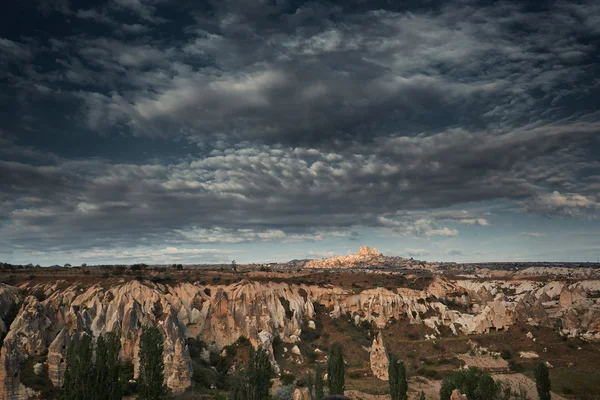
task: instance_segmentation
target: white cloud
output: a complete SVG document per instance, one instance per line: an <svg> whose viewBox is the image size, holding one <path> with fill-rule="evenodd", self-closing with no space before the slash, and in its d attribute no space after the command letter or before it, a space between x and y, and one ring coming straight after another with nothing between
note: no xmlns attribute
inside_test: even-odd
<svg viewBox="0 0 600 400"><path fill-rule="evenodd" d="M542 238L546 236L544 233L534 232L521 232L520 235L534 238Z"/></svg>
<svg viewBox="0 0 600 400"><path fill-rule="evenodd" d="M457 248L453 248L445 251L445 255L448 256L463 256L465 255L465 251L463 249Z"/></svg>
<svg viewBox="0 0 600 400"><path fill-rule="evenodd" d="M483 218L475 218L473 219L459 219L455 221L455 222L463 224L473 225L484 226L488 226L489 224L487 220Z"/></svg>
<svg viewBox="0 0 600 400"><path fill-rule="evenodd" d="M576 215L588 211L593 211L600 208L600 205L593 196L587 196L575 193L566 193L564 194L558 191L555 191L551 193L541 195L534 199L530 204L530 210L542 213L564 215Z"/></svg>
<svg viewBox="0 0 600 400"><path fill-rule="evenodd" d="M430 230L425 233L426 236L445 236L450 237L458 235L458 230L454 229L450 229L446 227L444 227L440 229L434 229Z"/></svg>
<svg viewBox="0 0 600 400"><path fill-rule="evenodd" d="M429 251L422 249L405 248L404 251L409 257L416 257L429 255L430 253Z"/></svg>

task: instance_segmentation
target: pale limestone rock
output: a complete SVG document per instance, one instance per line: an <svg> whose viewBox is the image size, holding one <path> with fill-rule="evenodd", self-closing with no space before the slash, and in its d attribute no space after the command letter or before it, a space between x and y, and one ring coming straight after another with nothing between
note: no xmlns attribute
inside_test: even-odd
<svg viewBox="0 0 600 400"><path fill-rule="evenodd" d="M40 363L36 363L33 368L34 374L40 376L44 374L44 364Z"/></svg>
<svg viewBox="0 0 600 400"><path fill-rule="evenodd" d="M373 288L356 293L341 288L242 281L231 285L200 286L184 283L171 286L133 281L119 283L109 288L93 285L84 289L75 285L59 290L55 284L32 288L49 293L48 298L42 302L31 296L26 298L6 337L0 356L0 387L4 396L9 389L22 393L27 391L13 375L19 371L19 363L30 354L48 353L47 375L57 387L62 383L66 350L79 331L90 330L95 336L116 330L121 331L122 357L131 359L137 372L137 350L141 325L149 323L158 325L165 336L165 383L175 392L180 392L190 385L191 363L185 340L196 337L207 343L211 352L218 352L225 346L233 343L241 336L248 337L254 346L262 345L272 354L272 341L276 334L285 342L293 342L306 321L314 321L314 302L332 309L331 318L346 317L348 312L359 323L364 320L383 328L393 318L407 317L413 323L424 323L435 331L442 325L450 327L455 334L483 333L495 329L509 329L516 320L549 325L549 318L541 301L564 292L564 286L533 282L501 283L496 282L452 281L438 277L425 290ZM565 334L590 340L600 340L600 306L581 295L577 301L569 301L569 307L559 309L558 316L562 319ZM477 304L469 314L450 309L440 302L428 300L432 296L443 298L450 296L465 305ZM19 300L17 289L0 285L0 318L5 308L4 296L14 302ZM518 287L524 289L514 296L500 296L502 288L514 289ZM592 291L596 286L593 280L577 286ZM292 318L286 317L286 306L293 312ZM425 313L432 314L426 319L420 318ZM303 362L296 355L295 362ZM272 358L276 371L278 366Z"/></svg>
<svg viewBox="0 0 600 400"><path fill-rule="evenodd" d="M374 376L382 380L387 381L389 378L388 371L389 363L389 359L388 354L383 342L383 338L381 333L379 333L373 341L370 353L370 366Z"/></svg>
<svg viewBox="0 0 600 400"><path fill-rule="evenodd" d="M306 387L299 387L297 388L296 388L293 394L293 400L312 400L309 389Z"/></svg>
<svg viewBox="0 0 600 400"><path fill-rule="evenodd" d="M308 321L308 328L311 329L316 329L316 326L314 321L313 320L309 320L311 321Z"/></svg>
<svg viewBox="0 0 600 400"><path fill-rule="evenodd" d="M296 344L293 348L292 346L291 353L296 355L301 356L301 353L299 348Z"/></svg>
<svg viewBox="0 0 600 400"><path fill-rule="evenodd" d="M461 393L460 390L456 389L454 389L450 397L450 400L468 400L467 396Z"/></svg>
<svg viewBox="0 0 600 400"><path fill-rule="evenodd" d="M304 265L304 268L314 269L315 268L323 269L340 268L348 268L366 265L378 259L382 256L375 248L371 249L367 246L362 246L358 253L344 256L340 256L319 260L311 260Z"/></svg>
<svg viewBox="0 0 600 400"><path fill-rule="evenodd" d="M526 335L527 338L532 339L534 338L532 333L530 332L529 331Z"/></svg>
<svg viewBox="0 0 600 400"><path fill-rule="evenodd" d="M519 351L520 358L530 359L534 359L539 358L539 355L536 353L532 351L521 351L520 353Z"/></svg>
<svg viewBox="0 0 600 400"><path fill-rule="evenodd" d="M582 287L578 285L575 285L570 287L564 286L560 294L559 303L561 307L565 308L577 302L586 298L587 297Z"/></svg>

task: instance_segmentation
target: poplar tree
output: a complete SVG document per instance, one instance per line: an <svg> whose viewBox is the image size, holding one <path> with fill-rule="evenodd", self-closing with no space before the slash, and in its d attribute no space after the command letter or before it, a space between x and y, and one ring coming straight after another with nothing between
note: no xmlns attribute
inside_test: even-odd
<svg viewBox="0 0 600 400"><path fill-rule="evenodd" d="M406 370L403 362L398 360L396 356L391 355L389 363L388 372L388 376L390 388L390 394L392 400L406 400L408 387L406 374Z"/></svg>
<svg viewBox="0 0 600 400"><path fill-rule="evenodd" d="M538 395L539 400L550 400L551 398L550 389L551 391L551 386L548 369L545 363L541 362L537 364L535 369L536 387Z"/></svg>
<svg viewBox="0 0 600 400"><path fill-rule="evenodd" d="M321 400L324 396L323 374L322 370L320 365L317 365L315 375L315 400Z"/></svg>
<svg viewBox="0 0 600 400"><path fill-rule="evenodd" d="M272 368L268 351L259 346L257 350L250 348L248 364L246 369L237 372L233 377L231 384L231 400L269 400L269 391L271 384L270 380L272 373Z"/></svg>
<svg viewBox="0 0 600 400"><path fill-rule="evenodd" d="M96 346L96 354L94 366L94 372L96 376L96 394L95 398L98 400L120 400L123 395L123 387L120 381L121 369L121 362L119 356L121 348L120 337L120 333L116 332L110 332L98 338Z"/></svg>
<svg viewBox="0 0 600 400"><path fill-rule="evenodd" d="M94 385L94 373L93 368L89 368L90 361L93 360L93 347L91 335L84 334L79 338L74 337L69 346L66 362L66 366L64 374L63 389L61 396L62 400L85 400Z"/></svg>
<svg viewBox="0 0 600 400"><path fill-rule="evenodd" d="M97 338L95 347L91 336L86 334L72 341L67 354L66 367L61 398L65 400L120 400L122 396L122 386L119 380L121 364L119 357L121 345L118 333L108 333Z"/></svg>
<svg viewBox="0 0 600 400"><path fill-rule="evenodd" d="M270 380L272 373L272 368L268 351L261 346L260 345L256 351L252 348L250 349L248 370L249 394L248 400L269 400L269 391L271 384Z"/></svg>
<svg viewBox="0 0 600 400"><path fill-rule="evenodd" d="M166 397L167 391L164 383L163 336L158 327L154 326L143 326L139 346L139 371L138 382L139 386L138 399L143 400L160 400Z"/></svg>
<svg viewBox="0 0 600 400"><path fill-rule="evenodd" d="M338 344L334 344L331 348L328 362L327 381L330 395L344 395L345 374L345 370L342 347Z"/></svg>

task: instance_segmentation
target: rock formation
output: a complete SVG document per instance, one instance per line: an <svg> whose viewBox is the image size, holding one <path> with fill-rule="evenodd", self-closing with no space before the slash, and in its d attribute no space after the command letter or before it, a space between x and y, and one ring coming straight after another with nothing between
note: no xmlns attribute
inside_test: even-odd
<svg viewBox="0 0 600 400"><path fill-rule="evenodd" d="M380 332L373 341L373 343L370 352L370 365L374 376L381 380L388 381L389 379L388 371L389 363L389 359L388 354L383 342L383 338L381 332Z"/></svg>
<svg viewBox="0 0 600 400"><path fill-rule="evenodd" d="M312 400L312 398L309 389L306 387L300 387L296 388L293 394L293 400Z"/></svg>
<svg viewBox="0 0 600 400"><path fill-rule="evenodd" d="M468 400L467 396L461 393L461 391L457 389L454 389L451 394L450 399L451 400Z"/></svg>
<svg viewBox="0 0 600 400"><path fill-rule="evenodd" d="M368 266L383 255L377 251L376 248L370 249L369 246L362 246L358 253L350 255L333 257L321 260L311 260L304 265L304 268L317 268L321 269L344 268L349 268L363 266Z"/></svg>
<svg viewBox="0 0 600 400"><path fill-rule="evenodd" d="M85 331L94 336L117 330L121 332L122 357L132 360L136 374L138 369L137 351L141 327L145 324L156 324L165 336L165 383L175 392L181 392L191 384L191 361L186 342L190 338L200 339L216 352L244 336L255 346L262 345L272 353L272 344L275 336L290 344L300 341L303 326L315 329L315 303L323 305L331 318L348 318L358 324L366 321L384 329L391 319L407 318L413 324L423 323L439 332L438 327L447 326L456 334L481 333L496 329L509 329L517 320L537 325L549 323L549 317L541 301L556 301L563 296L563 286L533 282L497 282L453 281L437 277L430 285L422 290L403 288L388 289L379 287L356 292L335 286L300 285L277 282L242 281L229 285L209 285L186 283L167 285L157 283L122 280L110 285L95 284L85 288L77 283L58 285L25 283L22 288L24 292L44 292L46 297L42 302L32 295L21 299L17 288L0 284L0 317L7 315L12 304L22 303L17 316L11 324L0 353L0 400L31 397L31 391L19 382L20 364L29 356L47 354L43 371L56 386L61 386L65 365L65 355L71 341ZM592 340L600 329L600 306L586 296L559 310L558 315L569 335L577 335ZM387 374L387 358L381 334L374 341L371 350L371 365L375 376L384 380ZM579 284L584 291L596 290L592 284ZM449 298L460 307L452 310ZM278 372L278 366L272 357L274 368Z"/></svg>

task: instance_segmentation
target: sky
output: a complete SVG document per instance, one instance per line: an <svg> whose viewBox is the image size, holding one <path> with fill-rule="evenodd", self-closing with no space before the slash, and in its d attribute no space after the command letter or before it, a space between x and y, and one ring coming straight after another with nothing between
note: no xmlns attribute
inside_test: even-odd
<svg viewBox="0 0 600 400"><path fill-rule="evenodd" d="M50 264L169 263L270 262L353 253L362 245L374 246L384 253L433 261L598 261L600 255L600 3L596 1L384 1L216 0L212 1L112 0L97 2L60 0L8 1L0 15L0 262Z"/></svg>

